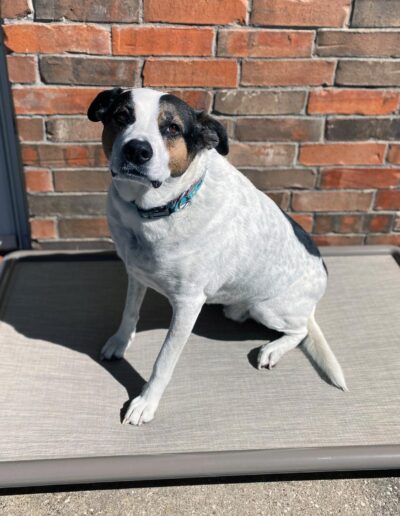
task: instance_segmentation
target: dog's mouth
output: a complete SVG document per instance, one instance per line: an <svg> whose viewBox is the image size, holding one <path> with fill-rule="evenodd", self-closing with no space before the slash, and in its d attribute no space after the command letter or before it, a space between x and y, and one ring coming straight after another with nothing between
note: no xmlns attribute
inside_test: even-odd
<svg viewBox="0 0 400 516"><path fill-rule="evenodd" d="M130 166L123 165L121 169L121 174L117 174L114 170L111 169L111 174L113 178L117 178L115 177L130 179L141 182L146 184L150 183L153 188L159 188L162 184L162 182L157 180L151 180L146 176L138 169L134 168Z"/></svg>

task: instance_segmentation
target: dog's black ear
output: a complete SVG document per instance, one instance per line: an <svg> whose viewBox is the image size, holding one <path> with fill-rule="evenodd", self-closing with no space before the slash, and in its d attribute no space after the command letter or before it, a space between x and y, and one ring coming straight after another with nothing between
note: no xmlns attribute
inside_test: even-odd
<svg viewBox="0 0 400 516"><path fill-rule="evenodd" d="M197 122L203 146L209 149L214 148L222 155L227 155L229 151L229 146L227 133L223 125L204 111L196 112Z"/></svg>
<svg viewBox="0 0 400 516"><path fill-rule="evenodd" d="M106 118L110 108L116 99L120 95L123 90L122 88L112 88L114 89L104 91L98 94L91 104L88 110L87 115L90 121L97 122L99 121L104 122L105 118Z"/></svg>

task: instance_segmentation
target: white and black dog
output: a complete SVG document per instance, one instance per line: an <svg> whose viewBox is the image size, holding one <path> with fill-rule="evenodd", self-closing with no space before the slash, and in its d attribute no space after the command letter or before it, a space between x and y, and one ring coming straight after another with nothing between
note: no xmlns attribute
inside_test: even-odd
<svg viewBox="0 0 400 516"><path fill-rule="evenodd" d="M163 393L204 303L223 303L225 316L239 322L251 317L269 328L282 332L283 336L261 347L258 356L258 368L272 368L285 353L302 342L311 356L337 387L347 391L343 373L314 318L315 307L325 292L327 281L327 271L319 252L307 233L223 157L229 150L226 131L219 122L203 112L197 112L176 96L149 89L127 89L115 88L99 94L88 109L88 118L92 121L101 121L104 125L102 140L112 176L107 208L110 231L118 253L125 264L129 279L126 304L119 329L102 348L101 359L121 358L129 345L133 342L140 309L147 287L152 288L167 297L174 310L169 330L155 363L151 376L140 395L131 401L124 421L136 425L152 420Z"/></svg>

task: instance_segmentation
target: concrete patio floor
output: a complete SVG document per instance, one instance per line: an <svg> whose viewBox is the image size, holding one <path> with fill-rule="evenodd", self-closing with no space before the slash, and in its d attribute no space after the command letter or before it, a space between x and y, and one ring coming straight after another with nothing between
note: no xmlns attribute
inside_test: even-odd
<svg viewBox="0 0 400 516"><path fill-rule="evenodd" d="M299 480L283 480L260 477L233 480L223 479L225 483L217 483L213 480L187 481L174 485L158 484L156 488L150 484L123 484L101 489L96 486L66 487L46 493L44 488L37 490L4 491L0 493L0 514L4 516L75 515L133 515L137 516L220 515L238 516L249 515L350 515L374 516L400 515L400 477L391 476L379 478L335 478Z"/></svg>

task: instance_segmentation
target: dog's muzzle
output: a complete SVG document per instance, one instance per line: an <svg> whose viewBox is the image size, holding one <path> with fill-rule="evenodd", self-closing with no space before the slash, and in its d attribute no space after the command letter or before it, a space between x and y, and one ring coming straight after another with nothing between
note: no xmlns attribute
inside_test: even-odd
<svg viewBox="0 0 400 516"><path fill-rule="evenodd" d="M125 143L122 150L123 163L120 170L120 174L118 174L111 169L111 173L114 178L121 174L122 177L133 178L141 178L149 181L154 188L159 188L162 183L156 180L150 180L146 174L146 165L151 159L153 155L153 151L149 141L133 139Z"/></svg>
<svg viewBox="0 0 400 516"><path fill-rule="evenodd" d="M151 159L153 155L153 151L151 146L149 142L142 140L133 139L129 141L123 146L122 151L124 157L126 161L132 164L137 166L141 166L147 163Z"/></svg>

